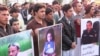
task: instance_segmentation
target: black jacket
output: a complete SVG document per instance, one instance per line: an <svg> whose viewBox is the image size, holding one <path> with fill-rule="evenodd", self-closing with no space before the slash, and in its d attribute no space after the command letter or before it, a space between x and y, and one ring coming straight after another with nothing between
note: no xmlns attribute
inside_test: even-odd
<svg viewBox="0 0 100 56"><path fill-rule="evenodd" d="M72 42L75 42L75 36L76 38L75 31L74 27L75 29L74 24L72 20L70 20L70 25L64 16L58 23L62 23L63 24L62 33L62 50L67 50L71 49Z"/></svg>
<svg viewBox="0 0 100 56"><path fill-rule="evenodd" d="M0 37L3 37L14 33L12 28L7 24L6 27L6 33L4 30L2 26L0 26Z"/></svg>
<svg viewBox="0 0 100 56"><path fill-rule="evenodd" d="M90 44L96 42L97 42L97 38L96 37L97 35L95 30L93 29L91 29L88 33L88 30L85 30L83 31L81 43L84 44Z"/></svg>

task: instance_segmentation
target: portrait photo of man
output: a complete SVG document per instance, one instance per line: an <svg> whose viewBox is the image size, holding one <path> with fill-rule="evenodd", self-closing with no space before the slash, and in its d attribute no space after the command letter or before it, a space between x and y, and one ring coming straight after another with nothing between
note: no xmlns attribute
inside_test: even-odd
<svg viewBox="0 0 100 56"><path fill-rule="evenodd" d="M8 47L8 56L18 56L19 51L20 53L20 48L18 43L13 43L15 44L10 44Z"/></svg>
<svg viewBox="0 0 100 56"><path fill-rule="evenodd" d="M95 30L94 30L92 25L93 25L92 21L87 21L86 26L86 28L83 32L82 37L82 44L88 44L96 42L95 41L95 39L97 35Z"/></svg>

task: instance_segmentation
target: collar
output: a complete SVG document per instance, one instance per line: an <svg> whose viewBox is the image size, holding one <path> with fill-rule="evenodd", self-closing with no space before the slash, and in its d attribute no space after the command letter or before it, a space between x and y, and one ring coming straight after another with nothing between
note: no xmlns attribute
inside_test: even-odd
<svg viewBox="0 0 100 56"><path fill-rule="evenodd" d="M65 16L65 18L68 22L69 21L72 19Z"/></svg>
<svg viewBox="0 0 100 56"><path fill-rule="evenodd" d="M77 15L81 15L81 13L77 14L74 10L73 12L73 15L76 16Z"/></svg>
<svg viewBox="0 0 100 56"><path fill-rule="evenodd" d="M71 22L70 23L71 19L66 17L65 18L66 21L69 25Z"/></svg>
<svg viewBox="0 0 100 56"><path fill-rule="evenodd" d="M43 24L40 24L40 23L35 20L37 19L33 19L34 23L37 24L44 25L45 24L45 20L43 18L42 20Z"/></svg>
<svg viewBox="0 0 100 56"><path fill-rule="evenodd" d="M4 29L3 26L0 25L0 28ZM8 26L8 24L6 24L6 29Z"/></svg>
<svg viewBox="0 0 100 56"><path fill-rule="evenodd" d="M6 29L6 32L8 28L9 30L9 26L10 25L6 24L6 28L4 29L0 24L0 28L4 30Z"/></svg>

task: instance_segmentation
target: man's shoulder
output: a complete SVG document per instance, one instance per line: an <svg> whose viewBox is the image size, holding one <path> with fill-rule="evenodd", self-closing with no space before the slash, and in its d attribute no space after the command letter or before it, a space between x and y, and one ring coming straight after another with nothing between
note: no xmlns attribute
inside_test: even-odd
<svg viewBox="0 0 100 56"><path fill-rule="evenodd" d="M57 22L60 23L62 22L65 21L65 17L63 17Z"/></svg>
<svg viewBox="0 0 100 56"><path fill-rule="evenodd" d="M28 29L32 28L35 24L35 22L33 18L31 21L29 21L26 27Z"/></svg>
<svg viewBox="0 0 100 56"><path fill-rule="evenodd" d="M7 23L6 27L12 29L10 25L8 24Z"/></svg>
<svg viewBox="0 0 100 56"><path fill-rule="evenodd" d="M96 30L95 29L91 29L92 32L96 32Z"/></svg>
<svg viewBox="0 0 100 56"><path fill-rule="evenodd" d="M87 32L87 29L86 29L84 30L83 31L83 32Z"/></svg>
<svg viewBox="0 0 100 56"><path fill-rule="evenodd" d="M36 22L33 18L31 21L29 21L27 25L32 25Z"/></svg>

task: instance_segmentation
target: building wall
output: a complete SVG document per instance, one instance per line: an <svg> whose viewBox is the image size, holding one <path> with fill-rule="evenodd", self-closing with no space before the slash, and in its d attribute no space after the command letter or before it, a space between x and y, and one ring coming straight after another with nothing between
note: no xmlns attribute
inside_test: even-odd
<svg viewBox="0 0 100 56"><path fill-rule="evenodd" d="M15 3L18 3L23 4L25 2L33 2L35 0L8 0L8 3L12 5ZM0 1L1 1L2 0L0 0Z"/></svg>
<svg viewBox="0 0 100 56"><path fill-rule="evenodd" d="M0 4L3 4L5 2L2 0L0 0Z"/></svg>

